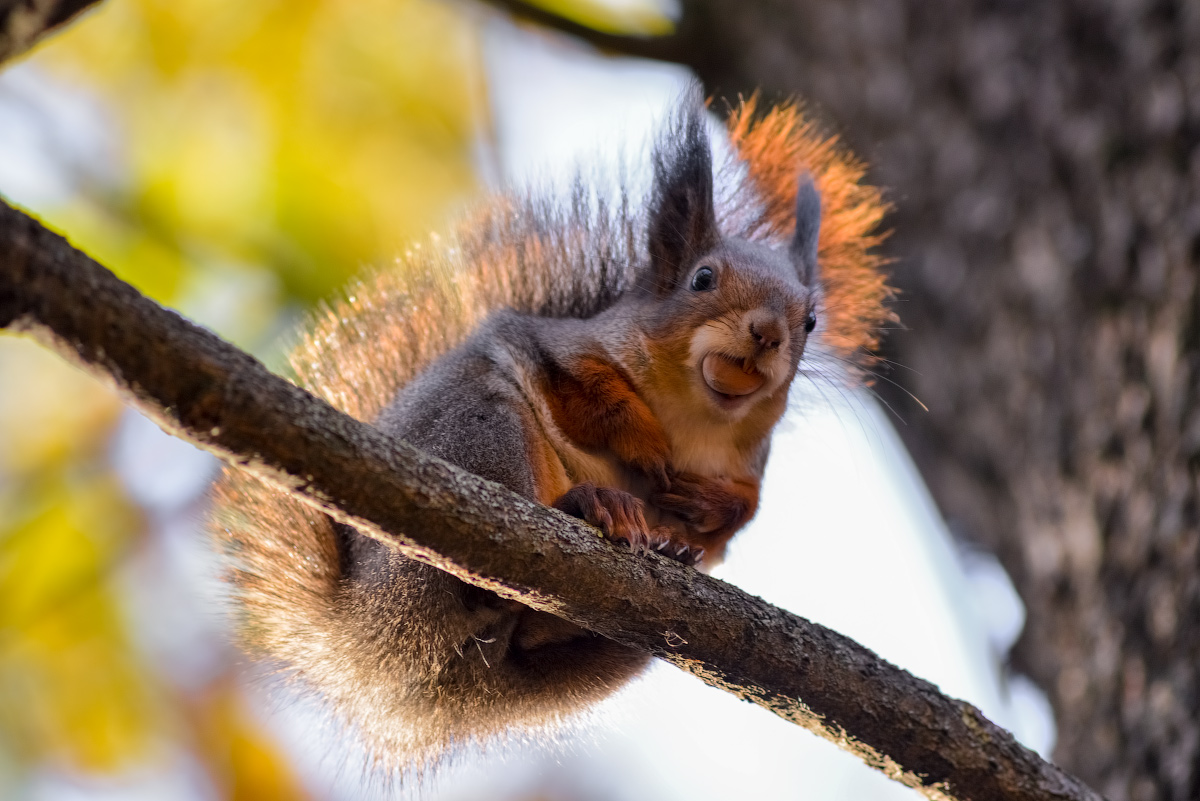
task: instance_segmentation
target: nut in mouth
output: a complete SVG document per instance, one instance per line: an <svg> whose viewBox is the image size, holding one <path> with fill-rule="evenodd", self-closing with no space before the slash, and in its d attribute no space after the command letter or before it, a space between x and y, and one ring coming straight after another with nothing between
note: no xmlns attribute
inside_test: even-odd
<svg viewBox="0 0 1200 801"><path fill-rule="evenodd" d="M753 358L735 358L718 352L711 352L703 358L701 365L702 376L708 388L725 400L735 402L746 396L753 394L765 384L766 378L755 366Z"/></svg>

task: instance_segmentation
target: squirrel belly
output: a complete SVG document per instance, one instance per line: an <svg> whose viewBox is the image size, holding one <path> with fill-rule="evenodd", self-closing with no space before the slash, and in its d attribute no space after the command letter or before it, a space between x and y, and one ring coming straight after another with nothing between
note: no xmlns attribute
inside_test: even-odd
<svg viewBox="0 0 1200 801"><path fill-rule="evenodd" d="M654 186L644 210L603 202L580 190L565 201L528 196L499 196L463 222L448 239L407 254L403 268L369 278L316 320L291 357L300 384L389 435L595 526L608 539L706 569L722 558L729 540L754 516L773 429L786 408L789 386L803 365L865 364L878 326L890 319L873 230L884 210L877 191L859 184L862 167L815 134L791 106L755 119L752 100L732 116L729 131L740 162L714 175L703 104L685 102L653 152ZM214 534L225 556L242 644L321 696L385 770L428 768L463 744L554 725L615 691L647 665L648 656L417 562L229 467L214 488Z"/></svg>

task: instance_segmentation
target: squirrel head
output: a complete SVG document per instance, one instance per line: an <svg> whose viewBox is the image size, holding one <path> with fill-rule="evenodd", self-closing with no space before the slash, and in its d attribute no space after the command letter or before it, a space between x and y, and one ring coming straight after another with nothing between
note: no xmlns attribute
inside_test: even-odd
<svg viewBox="0 0 1200 801"><path fill-rule="evenodd" d="M819 285L817 247L822 201L809 174L800 175L795 212L795 234L785 251L720 233L714 208L712 158L701 107L686 109L669 142L656 150L654 187L648 220L648 262L637 288L648 302L642 326L658 373L670 372L672 389L692 398L698 407L724 417L740 418L766 398L780 408L815 324Z"/></svg>

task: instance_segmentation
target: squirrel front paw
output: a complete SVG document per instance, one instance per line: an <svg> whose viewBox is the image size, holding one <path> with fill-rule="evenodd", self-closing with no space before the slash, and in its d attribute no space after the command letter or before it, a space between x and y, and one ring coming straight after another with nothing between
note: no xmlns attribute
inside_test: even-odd
<svg viewBox="0 0 1200 801"><path fill-rule="evenodd" d="M627 542L633 553L644 554L654 551L688 565L695 565L703 557L703 549L672 541L670 528L662 527L650 528L645 519L645 505L640 499L622 490L585 483L575 486L552 503L552 507L583 520L599 529L608 540Z"/></svg>
<svg viewBox="0 0 1200 801"><path fill-rule="evenodd" d="M712 478L690 473L676 473L671 476L670 487L653 493L649 499L652 504L679 517L691 531L703 535L711 535L718 538L731 536L752 517L757 505L757 489L750 485L721 478Z"/></svg>
<svg viewBox="0 0 1200 801"><path fill-rule="evenodd" d="M583 483L573 487L554 502L553 507L596 527L610 540L626 542L635 553L645 553L657 544L645 519L643 502L629 493L614 488L598 487L591 483Z"/></svg>

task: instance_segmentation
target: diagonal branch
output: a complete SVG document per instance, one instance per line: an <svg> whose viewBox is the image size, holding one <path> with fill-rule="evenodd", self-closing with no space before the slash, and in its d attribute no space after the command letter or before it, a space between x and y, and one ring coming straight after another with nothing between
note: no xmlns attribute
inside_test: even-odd
<svg viewBox="0 0 1200 801"><path fill-rule="evenodd" d="M99 0L0 0L0 63L25 53L41 38L59 26L67 22Z"/></svg>
<svg viewBox="0 0 1200 801"><path fill-rule="evenodd" d="M267 371L257 360L144 297L30 217L0 202L0 327L28 333L72 361L105 378L164 429L249 470L317 508L454 575L656 655L716 686L768 709L848 749L887 774L936 798L1100 800L1100 796L1019 744L970 705L951 698L843 636L774 607L727 584L654 555L643 559L610 546L583 524L389 438Z"/></svg>

